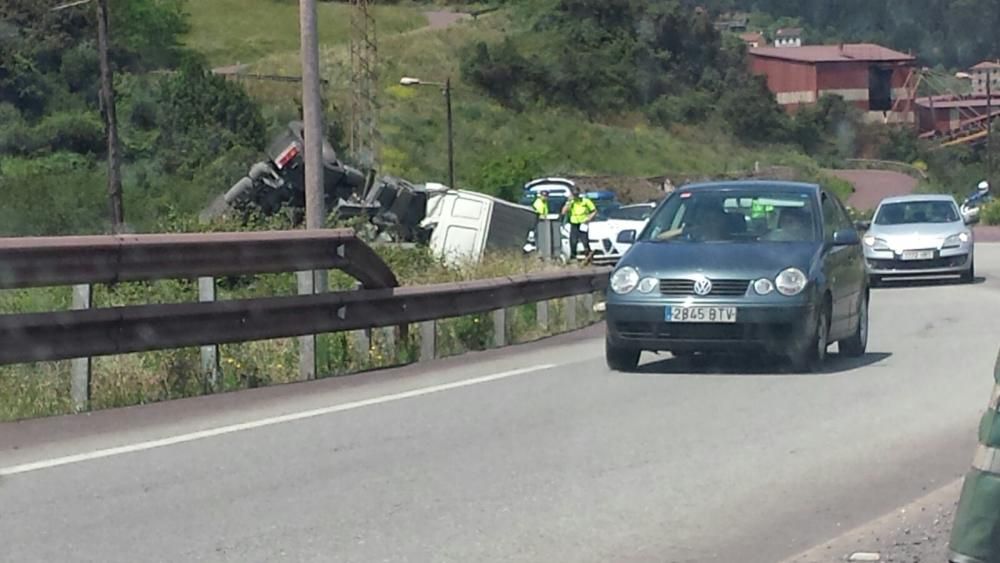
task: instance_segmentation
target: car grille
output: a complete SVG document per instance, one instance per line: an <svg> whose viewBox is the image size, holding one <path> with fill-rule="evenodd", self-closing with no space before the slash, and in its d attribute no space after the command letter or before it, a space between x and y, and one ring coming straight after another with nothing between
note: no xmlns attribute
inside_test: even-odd
<svg viewBox="0 0 1000 563"><path fill-rule="evenodd" d="M750 282L747 280L712 280L712 289L708 296L742 296L746 294ZM660 282L660 291L662 295L673 296L690 296L695 295L694 288L695 283L693 280L675 279L662 279Z"/></svg>
<svg viewBox="0 0 1000 563"><path fill-rule="evenodd" d="M930 269L951 268L963 266L967 261L967 255L959 255L961 256L942 257L926 260L907 261L890 259L869 259L868 262L873 269L882 270L911 271Z"/></svg>
<svg viewBox="0 0 1000 563"><path fill-rule="evenodd" d="M709 341L728 341L782 339L790 337L794 331L791 324L744 324L740 323L728 324L648 322L634 321L620 321L615 323L615 330L621 338L638 340L647 339L694 340Z"/></svg>

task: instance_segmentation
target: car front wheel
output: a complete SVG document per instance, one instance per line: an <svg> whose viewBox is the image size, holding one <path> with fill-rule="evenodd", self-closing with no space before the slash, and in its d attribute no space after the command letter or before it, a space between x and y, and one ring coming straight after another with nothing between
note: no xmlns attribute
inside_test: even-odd
<svg viewBox="0 0 1000 563"><path fill-rule="evenodd" d="M858 324L856 329L851 337L839 342L840 351L845 355L849 357L859 357L864 355L866 351L868 338L869 312L869 298L867 294L864 294L859 302L858 319Z"/></svg>
<svg viewBox="0 0 1000 563"><path fill-rule="evenodd" d="M829 345L830 309L829 305L823 305L816 314L815 324L811 329L807 338L799 340L793 344L793 349L790 355L791 365L794 371L808 373L817 371L825 361Z"/></svg>
<svg viewBox="0 0 1000 563"><path fill-rule="evenodd" d="M638 366L641 350L617 346L611 343L610 339L606 339L606 361L608 368L615 371L628 372L635 371Z"/></svg>
<svg viewBox="0 0 1000 563"><path fill-rule="evenodd" d="M968 270L961 275L961 283L973 283L975 280L975 269L974 260L969 259L971 262Z"/></svg>

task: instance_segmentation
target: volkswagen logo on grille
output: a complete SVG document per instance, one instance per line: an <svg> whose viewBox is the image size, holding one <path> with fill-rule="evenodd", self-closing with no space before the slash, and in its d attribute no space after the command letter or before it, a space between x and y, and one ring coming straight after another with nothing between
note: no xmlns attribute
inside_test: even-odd
<svg viewBox="0 0 1000 563"><path fill-rule="evenodd" d="M711 293L712 289L712 283L707 277L703 277L696 280L693 287L694 293L700 296L705 296Z"/></svg>

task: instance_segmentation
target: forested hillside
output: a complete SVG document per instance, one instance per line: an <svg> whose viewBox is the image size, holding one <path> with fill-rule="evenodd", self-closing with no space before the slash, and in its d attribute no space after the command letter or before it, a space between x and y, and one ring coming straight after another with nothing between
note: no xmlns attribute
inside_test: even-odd
<svg viewBox="0 0 1000 563"><path fill-rule="evenodd" d="M706 0L699 3L717 12L731 10L760 12L775 18L794 18L804 24L807 40L813 42L876 41L901 50L913 50L927 65L965 68L984 59L1000 57L1000 4L994 0L853 0L822 1L818 0Z"/></svg>

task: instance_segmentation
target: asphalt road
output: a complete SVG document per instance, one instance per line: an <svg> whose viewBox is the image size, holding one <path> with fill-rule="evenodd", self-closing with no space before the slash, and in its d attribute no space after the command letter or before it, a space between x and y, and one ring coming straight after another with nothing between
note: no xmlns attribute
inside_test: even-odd
<svg viewBox="0 0 1000 563"><path fill-rule="evenodd" d="M120 562L165 561L469 562L473 561L588 562L773 562L801 553L959 478L971 462L978 417L988 400L1000 337L995 328L1000 309L1000 245L980 245L976 265L986 280L971 286L935 285L877 290L873 297L871 354L861 362L834 358L827 373L811 376L777 374L774 367L724 364L696 366L666 357L649 356L642 374L614 374L604 368L600 327L550 342L358 377L69 417L0 426L0 561Z"/></svg>

